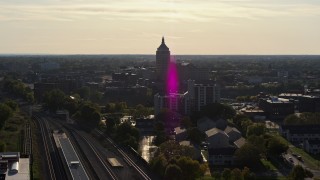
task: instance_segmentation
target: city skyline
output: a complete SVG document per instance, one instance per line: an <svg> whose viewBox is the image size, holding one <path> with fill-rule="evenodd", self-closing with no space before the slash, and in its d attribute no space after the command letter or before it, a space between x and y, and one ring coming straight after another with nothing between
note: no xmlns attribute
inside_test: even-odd
<svg viewBox="0 0 320 180"><path fill-rule="evenodd" d="M202 1L188 0L184 1L178 0L139 0L135 1L127 0L120 1L104 0L87 1L83 0L70 0L66 1L54 0L31 0L27 2L18 0L11 1L3 0L0 4L0 54L153 54L160 41L161 37L165 36L167 44L175 55L182 54L217 55L215 54L238 55L246 54L259 55L285 54L299 55L320 54L320 23L320 2L313 0L272 1L262 0L234 0Z"/></svg>

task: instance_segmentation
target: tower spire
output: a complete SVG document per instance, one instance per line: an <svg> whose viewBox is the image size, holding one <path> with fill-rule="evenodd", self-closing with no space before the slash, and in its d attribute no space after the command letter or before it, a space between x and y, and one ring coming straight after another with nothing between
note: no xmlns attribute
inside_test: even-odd
<svg viewBox="0 0 320 180"><path fill-rule="evenodd" d="M163 35L162 40L162 44L165 44L164 37Z"/></svg>

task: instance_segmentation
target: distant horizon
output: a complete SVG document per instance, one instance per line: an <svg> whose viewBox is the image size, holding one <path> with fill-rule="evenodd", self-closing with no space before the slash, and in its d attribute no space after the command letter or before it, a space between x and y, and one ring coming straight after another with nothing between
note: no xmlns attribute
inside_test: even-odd
<svg viewBox="0 0 320 180"><path fill-rule="evenodd" d="M84 54L56 54L38 53L21 53L7 54L3 53L2 55L0 52L0 57L3 56L115 56L120 55L118 56L128 55L137 56L141 55L148 56L155 56L155 54ZM171 56L320 56L320 54L175 54L171 54Z"/></svg>
<svg viewBox="0 0 320 180"><path fill-rule="evenodd" d="M223 0L209 1L187 0L123 0L119 1L111 0L70 0L66 1L56 0L1 0L0 5L0 54L154 54L161 41L161 37L165 37L166 43L172 54L209 55L221 54L228 55L309 55L320 54L320 0L292 0L288 1L268 0Z"/></svg>

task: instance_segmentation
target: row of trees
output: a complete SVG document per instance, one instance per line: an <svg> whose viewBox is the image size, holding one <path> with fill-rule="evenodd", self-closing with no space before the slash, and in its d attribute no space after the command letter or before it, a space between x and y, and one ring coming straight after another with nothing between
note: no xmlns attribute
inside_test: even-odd
<svg viewBox="0 0 320 180"><path fill-rule="evenodd" d="M77 122L87 128L92 129L98 126L100 122L101 118L101 110L99 106L89 101L84 100L77 94L70 96L65 95L60 89L55 89L44 94L44 102L49 110L52 112L55 112L60 109L67 109L72 117L77 120ZM140 134L139 136L139 131L128 123L124 123L120 124L118 116L111 116L107 118L107 134L113 136L119 144L127 146L128 145L134 148L134 149L138 149ZM126 102L121 102L117 103L108 103L105 108L107 112L120 112L124 111L127 107Z"/></svg>
<svg viewBox="0 0 320 180"><path fill-rule="evenodd" d="M12 100L8 100L3 103L0 103L0 131L2 130L5 125L6 121L12 116L14 112L19 110L18 104L14 101ZM6 144L0 140L0 152L2 152L6 151Z"/></svg>
<svg viewBox="0 0 320 180"><path fill-rule="evenodd" d="M93 128L98 126L101 118L100 110L99 106L89 101L86 101L76 98L78 96L72 96L72 98L69 96L65 95L62 91L58 89L55 89L45 93L44 98L44 102L49 111L54 112L54 114L57 110L62 109L67 109L72 117L76 119L77 120L79 124L84 125L84 126L89 128Z"/></svg>
<svg viewBox="0 0 320 180"><path fill-rule="evenodd" d="M230 180L228 179L237 180L252 180L256 179L256 177L254 173L250 171L251 170L247 167L244 167L243 171L238 168L233 169L225 168L221 173L216 171L217 172L213 172L212 176L213 178L218 180L221 179Z"/></svg>
<svg viewBox="0 0 320 180"><path fill-rule="evenodd" d="M315 125L316 124L320 124L320 118L319 120L320 115L319 111L318 113L305 112L298 115L294 114L290 115L285 118L284 123L286 125L302 125L311 124Z"/></svg>
<svg viewBox="0 0 320 180"><path fill-rule="evenodd" d="M4 79L4 87L3 85L4 91L5 91L12 94L13 95L17 97L22 98L26 101L30 103L33 103L34 101L34 96L33 92L30 88L20 81L7 76Z"/></svg>
<svg viewBox="0 0 320 180"><path fill-rule="evenodd" d="M177 143L173 141L167 141L162 143L150 163L152 170L165 179L189 180L198 178L204 175L207 168L207 164L200 164L197 160L193 160L194 154L194 149L190 147L186 146L182 146Z"/></svg>
<svg viewBox="0 0 320 180"><path fill-rule="evenodd" d="M0 103L0 130L4 127L5 123L13 114L13 113L19 109L18 106L18 105L15 101L11 100L8 100L3 103Z"/></svg>

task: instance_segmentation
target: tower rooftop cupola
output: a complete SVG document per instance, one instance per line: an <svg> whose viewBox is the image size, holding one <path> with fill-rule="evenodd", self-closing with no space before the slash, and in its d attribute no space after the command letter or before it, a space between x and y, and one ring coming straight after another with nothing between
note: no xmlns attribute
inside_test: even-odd
<svg viewBox="0 0 320 180"><path fill-rule="evenodd" d="M164 37L162 37L162 42L160 46L158 47L158 51L161 50L166 50L166 51L170 49L166 46Z"/></svg>

